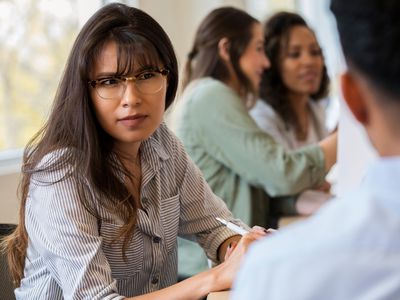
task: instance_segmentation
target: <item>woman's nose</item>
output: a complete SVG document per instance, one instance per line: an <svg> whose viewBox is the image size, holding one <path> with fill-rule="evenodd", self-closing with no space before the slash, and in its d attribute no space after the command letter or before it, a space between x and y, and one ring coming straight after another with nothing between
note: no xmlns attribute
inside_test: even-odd
<svg viewBox="0 0 400 300"><path fill-rule="evenodd" d="M316 57L315 57L308 53L304 53L301 58L301 62L305 65L312 65L316 63L317 61Z"/></svg>
<svg viewBox="0 0 400 300"><path fill-rule="evenodd" d="M142 102L142 98L140 94L138 92L134 81L127 81L126 83L125 81L126 87L121 99L121 102L124 107L129 106L134 106L139 104Z"/></svg>
<svg viewBox="0 0 400 300"><path fill-rule="evenodd" d="M271 63L268 57L267 55L266 57L265 53L262 58L262 65L264 69L269 69L271 67Z"/></svg>

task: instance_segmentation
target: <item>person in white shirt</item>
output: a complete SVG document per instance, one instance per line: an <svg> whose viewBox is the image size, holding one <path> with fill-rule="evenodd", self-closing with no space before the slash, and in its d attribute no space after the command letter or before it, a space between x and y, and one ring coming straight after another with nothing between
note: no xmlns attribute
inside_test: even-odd
<svg viewBox="0 0 400 300"><path fill-rule="evenodd" d="M260 87L260 98L251 110L250 114L260 128L271 136L288 151L297 149L317 143L329 135L326 125L325 105L330 83L322 51L314 33L303 18L298 14L290 12L278 12L270 17L264 24L264 45L265 53L271 61L271 67L264 70ZM296 212L301 215L310 215L315 212L332 197L329 184L326 180L323 185L302 192L296 200L295 205Z"/></svg>
<svg viewBox="0 0 400 300"><path fill-rule="evenodd" d="M364 127L372 144L380 156L370 167L361 185L357 190L341 199L333 200L308 220L283 229L272 237L256 243L249 251L235 280L231 300L252 299L266 299L271 300L300 299L400 299L400 293L400 195L400 117L400 87L398 83L400 76L400 17L400 2L393 0L382 1L378 0L332 0L331 9L336 17L343 51L349 68L341 77L343 95L354 116Z"/></svg>
<svg viewBox="0 0 400 300"><path fill-rule="evenodd" d="M287 12L279 12L270 17L264 24L264 51L271 62L270 68L264 70L260 87L260 98L250 112L259 127L268 133L288 150L294 150L320 141L329 134L325 124L325 111L322 101L327 96L330 82L321 49L314 33L301 16L295 13Z"/></svg>

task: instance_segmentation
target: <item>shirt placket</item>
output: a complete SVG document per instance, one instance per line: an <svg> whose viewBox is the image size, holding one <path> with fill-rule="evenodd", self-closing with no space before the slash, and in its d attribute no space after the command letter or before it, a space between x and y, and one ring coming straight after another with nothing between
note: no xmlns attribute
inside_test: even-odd
<svg viewBox="0 0 400 300"><path fill-rule="evenodd" d="M159 177L154 170L146 168L146 176L147 180L144 181L142 187L142 193L141 202L144 210L148 217L147 227L148 229L147 234L151 244L151 260L152 260L149 279L149 290L154 291L160 289L161 279L162 274L159 273L162 268L163 256L163 242L160 218L159 203L156 202L160 199L161 195L158 195L160 190L159 183Z"/></svg>

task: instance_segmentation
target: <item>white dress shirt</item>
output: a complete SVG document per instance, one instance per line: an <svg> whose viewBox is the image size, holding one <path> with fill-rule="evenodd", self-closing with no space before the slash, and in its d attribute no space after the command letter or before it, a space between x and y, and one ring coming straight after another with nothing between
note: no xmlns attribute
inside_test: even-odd
<svg viewBox="0 0 400 300"><path fill-rule="evenodd" d="M295 129L292 127L288 128L281 116L277 114L273 108L263 100L259 99L254 106L249 112L252 117L260 128L272 136L278 143L282 145L288 150L294 150L318 142L329 135L326 125L326 117L325 108L322 102L308 101L308 107L310 112L309 119L309 123L307 137L305 140L299 141L297 138Z"/></svg>
<svg viewBox="0 0 400 300"><path fill-rule="evenodd" d="M400 299L400 183L400 156L390 158L382 158L371 166L359 189L343 198L334 200L320 210L317 214L306 221L289 226L273 236L256 243L251 247L236 279L231 300L258 299L278 300L307 299L323 300L336 299L340 300L355 299Z"/></svg>

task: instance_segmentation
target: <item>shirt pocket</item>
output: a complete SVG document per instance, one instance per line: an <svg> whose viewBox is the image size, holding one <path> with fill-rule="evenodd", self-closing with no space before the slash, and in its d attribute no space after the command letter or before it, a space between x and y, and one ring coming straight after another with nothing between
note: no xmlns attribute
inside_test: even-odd
<svg viewBox="0 0 400 300"><path fill-rule="evenodd" d="M177 238L179 226L180 208L180 194L176 195L166 199L161 200L161 217L162 225L164 233L166 247L168 252L174 250L177 246Z"/></svg>
<svg viewBox="0 0 400 300"><path fill-rule="evenodd" d="M122 226L120 225L104 222L101 223L100 233L103 239L102 248L105 255L111 268L113 278L120 279L131 277L143 269L143 256L144 248L143 235L135 227L133 237L127 245L125 251L125 260L123 257L122 252L123 242L124 238L116 239Z"/></svg>

